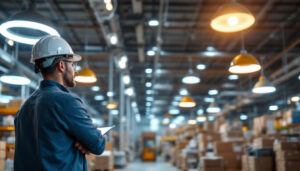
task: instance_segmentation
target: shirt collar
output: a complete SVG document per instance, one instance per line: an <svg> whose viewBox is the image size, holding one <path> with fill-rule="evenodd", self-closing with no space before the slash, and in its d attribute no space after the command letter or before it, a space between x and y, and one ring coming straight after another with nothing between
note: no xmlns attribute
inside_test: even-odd
<svg viewBox="0 0 300 171"><path fill-rule="evenodd" d="M44 88L54 86L52 87L56 87L63 91L68 92L70 91L67 89L62 85L55 81L51 80L42 80L40 84L40 88Z"/></svg>

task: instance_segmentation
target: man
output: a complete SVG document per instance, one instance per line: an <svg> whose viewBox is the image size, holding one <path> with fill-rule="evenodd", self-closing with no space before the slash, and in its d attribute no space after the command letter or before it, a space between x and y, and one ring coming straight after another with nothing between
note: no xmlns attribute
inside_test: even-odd
<svg viewBox="0 0 300 171"><path fill-rule="evenodd" d="M104 150L105 146L105 140L101 134L93 124L85 109L81 100L77 97L71 94L65 87L74 87L76 84L74 80L77 62L81 60L81 56L74 54L72 49L68 43L62 38L55 36L46 36L41 39L34 45L31 56L31 62L35 64L35 72L41 72L43 79L40 84L39 89L34 92L22 106L18 112L15 121L16 145L14 163L14 169L17 171L37 171L46 170L53 171L58 170L73 171L78 171L87 170L85 154L89 152L100 155Z"/></svg>

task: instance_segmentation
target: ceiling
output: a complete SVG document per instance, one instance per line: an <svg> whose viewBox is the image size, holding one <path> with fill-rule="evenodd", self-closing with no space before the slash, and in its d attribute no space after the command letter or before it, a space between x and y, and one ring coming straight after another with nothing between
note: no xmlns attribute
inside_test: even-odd
<svg viewBox="0 0 300 171"><path fill-rule="evenodd" d="M221 0L128 0L117 0L117 8L113 17L109 20L102 21L95 9L99 1L93 0L35 0L34 3L38 11L52 22L63 38L67 40L76 52L82 55L90 68L97 74L98 80L96 84L102 88L97 94L105 95L105 101L94 101L95 92L90 90L91 85L85 85L79 84L73 91L86 99L88 103L101 113L107 112L103 105L107 99L106 95L108 87L109 56L119 49L128 56L128 71L131 77L140 114L144 115L146 110L146 90L152 89L154 99L152 103L150 113L163 116L167 112L176 96L178 96L180 88L186 88L200 107L206 108L209 104L203 100L208 96L208 89L218 89L219 95L214 96L218 105L222 106L235 105L240 106L235 110L248 112L253 110L253 106L260 106L259 111L264 112L271 103L283 101L293 95L300 93L299 85L300 45L300 1L294 0L241 0L237 1L248 8L256 18L255 25L246 31L235 33L221 33L210 29L210 21L217 10L225 1ZM254 96L249 92L259 78L259 73L240 75L238 80L229 80L229 65L234 56L238 55L241 49L241 35L243 35L246 50L260 61L263 65L265 74L276 86L278 90L275 94L264 96ZM29 0L0 1L0 23L4 22L9 16L26 8L30 2ZM32 46L19 44L19 60L28 67L33 68L29 61ZM194 73L200 76L201 82L195 85L184 85L181 81L182 77L187 74L189 67L193 69ZM115 94L114 99L118 101L119 97L119 75L120 71L116 69L114 73L114 86ZM115 47L107 43L107 35L111 32L115 32L120 40ZM160 20L160 27L149 27L148 22L152 17ZM147 56L147 51L154 47L158 47L159 56ZM206 70L197 70L196 66L201 63L206 65ZM217 53L212 56L207 47L214 47ZM145 68L152 68L154 72L150 74L145 73ZM149 88L145 87L145 82L152 82L153 86ZM181 110L181 113L189 114L192 110ZM13 52L15 47L9 47L8 51ZM5 42L1 35L1 47Z"/></svg>

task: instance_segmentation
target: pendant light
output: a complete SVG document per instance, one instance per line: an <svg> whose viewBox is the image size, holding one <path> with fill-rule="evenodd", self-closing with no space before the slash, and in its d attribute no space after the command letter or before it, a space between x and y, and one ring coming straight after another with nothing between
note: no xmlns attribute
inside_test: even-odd
<svg viewBox="0 0 300 171"><path fill-rule="evenodd" d="M194 100L191 96L184 96L181 100L179 104L179 107L186 108L191 108L196 106L196 102Z"/></svg>
<svg viewBox="0 0 300 171"><path fill-rule="evenodd" d="M80 83L95 83L97 80L96 74L88 67L87 56L84 59L84 67L76 74L74 79L76 79L74 80ZM88 35L86 32L85 45L86 47L87 45L88 39Z"/></svg>
<svg viewBox="0 0 300 171"><path fill-rule="evenodd" d="M248 28L254 24L255 20L254 16L251 13L247 8L240 4L235 2L230 2L220 7L217 11L214 18L212 19L210 24L213 29L220 32L235 32L247 29Z"/></svg>
<svg viewBox="0 0 300 171"><path fill-rule="evenodd" d="M106 108L110 110L117 108L117 103L116 103L112 100L111 100L107 103Z"/></svg>
<svg viewBox="0 0 300 171"><path fill-rule="evenodd" d="M182 82L185 84L196 84L200 82L200 78L195 74L194 75L193 70L191 66L192 65L191 58L189 58L189 66L190 64L189 69L189 71L187 75L186 75L182 78Z"/></svg>
<svg viewBox="0 0 300 171"><path fill-rule="evenodd" d="M32 45L33 45L42 37L46 35L53 35L60 36L59 34L54 27L47 18L38 13L34 5L34 3L31 3L28 9L24 11L18 13L12 16L5 22L0 25L0 32L3 36L16 42Z"/></svg>
<svg viewBox="0 0 300 171"><path fill-rule="evenodd" d="M260 94L265 94L272 93L276 91L276 89L272 83L266 78L264 74L264 70L262 68L261 72L261 76L260 76L258 81L254 86L252 90L253 93ZM261 63L263 63L263 61L264 57L261 57Z"/></svg>
<svg viewBox="0 0 300 171"><path fill-rule="evenodd" d="M241 53L234 58L231 62L230 65L229 72L237 74L244 74L256 72L260 70L261 68L260 64L259 63L256 59L256 58L249 54L247 54L247 52L244 47L244 39L243 34L241 34L242 44L242 48Z"/></svg>
<svg viewBox="0 0 300 171"><path fill-rule="evenodd" d="M219 113L221 111L220 107L217 106L215 102L211 102L206 111L208 113Z"/></svg>

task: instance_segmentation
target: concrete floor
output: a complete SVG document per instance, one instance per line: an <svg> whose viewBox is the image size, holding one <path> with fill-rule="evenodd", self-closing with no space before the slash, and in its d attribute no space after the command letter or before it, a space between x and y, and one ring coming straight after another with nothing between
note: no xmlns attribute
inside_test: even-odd
<svg viewBox="0 0 300 171"><path fill-rule="evenodd" d="M158 162L141 162L140 160L136 160L136 161L129 163L126 168L122 169L117 169L114 171L178 171L180 170L170 164L166 162L156 161ZM197 169L189 169L189 171L197 171Z"/></svg>

